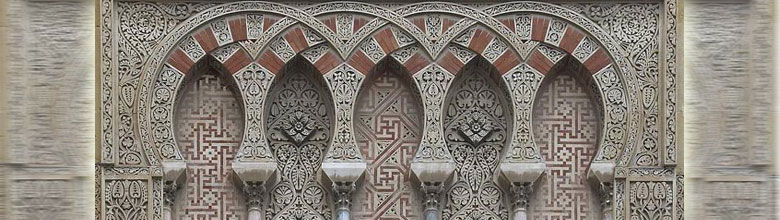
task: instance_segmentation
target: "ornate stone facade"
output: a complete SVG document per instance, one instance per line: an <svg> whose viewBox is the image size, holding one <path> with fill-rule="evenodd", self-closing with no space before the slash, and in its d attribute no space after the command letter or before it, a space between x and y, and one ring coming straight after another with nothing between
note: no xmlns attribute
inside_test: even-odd
<svg viewBox="0 0 780 220"><path fill-rule="evenodd" d="M683 170L674 168L678 162L677 113L678 8L675 0L634 3L573 4L569 3L515 2L490 5L446 3L384 4L345 2L314 4L284 4L256 1L226 3L102 0L100 5L101 115L97 186L97 219L138 219L116 213L130 213L157 220L163 217L163 184L180 184L182 170L195 170L190 152L183 151L185 138L178 138L173 131L184 122L174 117L191 76L206 62L233 85L241 104L226 118L243 118L241 138L228 141L241 146L221 153L223 159L235 155L232 162L223 162L220 178L233 178L253 200L235 210L263 210L246 216L251 219L319 219L346 218L369 219L378 216L406 219L516 219L526 215L525 205L536 206L531 187L539 175L558 176L554 161L575 164L576 175L570 176L582 192L593 188L593 200L602 199L601 211L582 219L681 218L681 194L677 194ZM542 82L570 62L580 66L576 74L592 96L587 99L596 104L586 126L576 127L571 133L582 133L590 146L575 158L543 156L542 143L553 149L569 148L564 144L533 136L541 131L532 115ZM395 100L379 91L366 101L362 93L381 87L372 75L391 71L409 80L406 98L420 96L414 112L372 115L364 102L381 103ZM401 143L372 143L372 135L401 126L404 133L386 136ZM530 209L530 216L545 216L546 209ZM145 170L108 175L116 169ZM390 119L400 115L408 119L399 124ZM351 195L372 197L355 203ZM582 100L563 97L563 103L577 103ZM565 112L565 104L546 107ZM403 191L388 194L382 186ZM414 198L426 199L420 203L407 201ZM366 208L383 207L372 213Z"/></svg>

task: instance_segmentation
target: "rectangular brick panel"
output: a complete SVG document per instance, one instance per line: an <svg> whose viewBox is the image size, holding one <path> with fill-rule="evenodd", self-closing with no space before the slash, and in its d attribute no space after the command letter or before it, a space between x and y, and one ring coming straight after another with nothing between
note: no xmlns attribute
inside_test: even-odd
<svg viewBox="0 0 780 220"><path fill-rule="evenodd" d="M350 59L349 58L348 64L365 75L367 75L372 68L373 68L374 64L362 51L359 50L354 53Z"/></svg>
<svg viewBox="0 0 780 220"><path fill-rule="evenodd" d="M389 54L390 52L394 51L399 48L399 46L390 28L385 28L385 29L377 33L374 37L374 38L379 44L385 53L385 54Z"/></svg>
<svg viewBox="0 0 780 220"><path fill-rule="evenodd" d="M593 74L597 72L605 67L611 62L609 57L606 53L602 48L600 48L584 63L584 66L589 70L590 74Z"/></svg>
<svg viewBox="0 0 780 220"><path fill-rule="evenodd" d="M410 74L415 74L419 71L427 66L430 62L426 59L424 55L423 55L418 52L408 59L404 64L404 66Z"/></svg>
<svg viewBox="0 0 780 220"><path fill-rule="evenodd" d="M504 24L508 28L513 31L515 31L515 20L510 18L506 18L508 19L501 19L500 22Z"/></svg>
<svg viewBox="0 0 780 220"><path fill-rule="evenodd" d="M476 29L471 41L469 47L478 53L482 53L489 43L493 38L492 34L484 30L480 29Z"/></svg>
<svg viewBox="0 0 780 220"><path fill-rule="evenodd" d="M565 51L569 53L573 53L573 52L577 46L584 37L584 34L577 30L573 27L572 26L568 26L565 31L562 39L559 45L560 48Z"/></svg>
<svg viewBox="0 0 780 220"><path fill-rule="evenodd" d="M461 61L454 56L450 51L446 51L442 57L441 57L437 63L452 74L457 74L464 65Z"/></svg>
<svg viewBox="0 0 780 220"><path fill-rule="evenodd" d="M294 28L294 29L288 32L284 37L290 45L295 52L296 53L300 52L308 47L308 43L306 41L303 33L301 29L302 28Z"/></svg>
<svg viewBox="0 0 780 220"><path fill-rule="evenodd" d="M250 56L242 49L240 49L232 56L225 61L224 65L226 68L230 73L230 74L234 74L250 63L251 63L252 60Z"/></svg>
<svg viewBox="0 0 780 220"><path fill-rule="evenodd" d="M218 43L210 27L208 27L198 32L194 35L194 37L200 44L206 53L210 52L218 47Z"/></svg>
<svg viewBox="0 0 780 220"><path fill-rule="evenodd" d="M336 27L335 16L333 16L329 18L324 20L321 20L325 25L335 33L336 31Z"/></svg>
<svg viewBox="0 0 780 220"><path fill-rule="evenodd" d="M519 57L514 51L510 50L506 50L494 63L494 65L499 73L502 75L506 73L514 68L518 65L520 64L520 59Z"/></svg>
<svg viewBox="0 0 780 220"><path fill-rule="evenodd" d="M233 40L237 41L242 40L246 40L247 38L246 20L243 16L242 18L234 19L229 21L230 28L232 33L232 36Z"/></svg>
<svg viewBox="0 0 780 220"><path fill-rule="evenodd" d="M530 56L528 60L528 64L543 74L547 74L551 68L552 68L553 64L549 59L540 52L538 50L534 50Z"/></svg>
<svg viewBox="0 0 780 220"><path fill-rule="evenodd" d="M532 32L531 39L537 41L544 41L546 34L548 28L549 20L544 18L538 17L534 17L532 21Z"/></svg>
<svg viewBox="0 0 780 220"><path fill-rule="evenodd" d="M258 63L270 71L275 74L278 74L280 70L281 70L285 63L270 50L266 50L266 51L262 53L258 59Z"/></svg>
<svg viewBox="0 0 780 220"><path fill-rule="evenodd" d="M176 49L171 55L168 60L167 62L173 67L185 74L187 74L192 66L194 65L194 61L193 61L188 57L184 51L180 49Z"/></svg>
<svg viewBox="0 0 780 220"><path fill-rule="evenodd" d="M322 57L315 62L314 65L321 73L326 73L341 63L341 59L334 52L330 51Z"/></svg>

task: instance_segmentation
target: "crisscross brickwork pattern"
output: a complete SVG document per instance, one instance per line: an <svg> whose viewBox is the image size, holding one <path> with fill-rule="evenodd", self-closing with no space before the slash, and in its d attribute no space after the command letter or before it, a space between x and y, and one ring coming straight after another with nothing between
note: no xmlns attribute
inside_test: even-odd
<svg viewBox="0 0 780 220"><path fill-rule="evenodd" d="M231 164L240 145L243 128L243 114L241 110L239 101L224 83L221 78L211 75L204 74L193 84L188 86L183 92L183 99L178 103L176 115L177 140L187 163L187 185L182 187L186 194L186 198L175 201L182 206L176 219L231 219L245 219L245 211L241 201L242 193L233 185Z"/></svg>
<svg viewBox="0 0 780 220"><path fill-rule="evenodd" d="M599 206L593 202L597 199L585 181L587 168L597 151L597 144L599 127L598 114L593 101L584 87L577 83L575 78L563 72L549 82L542 85L534 110L534 135L548 169L539 181L530 204L531 219L548 220L566 220L596 219L595 210Z"/></svg>
<svg viewBox="0 0 780 220"><path fill-rule="evenodd" d="M410 177L411 173L410 166L421 139L423 111L419 97L415 97L408 83L401 79L396 71L383 71L370 80L358 98L355 110L355 119L356 140L368 165L363 187L356 191L354 211L355 219L419 219L420 199L415 197L414 190L411 186Z"/></svg>

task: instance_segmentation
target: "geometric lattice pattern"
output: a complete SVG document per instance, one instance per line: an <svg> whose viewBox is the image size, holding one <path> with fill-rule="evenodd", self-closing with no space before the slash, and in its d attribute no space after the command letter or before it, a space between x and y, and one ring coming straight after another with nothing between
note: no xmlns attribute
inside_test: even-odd
<svg viewBox="0 0 780 220"><path fill-rule="evenodd" d="M246 219L242 192L234 186L231 165L241 142L243 127L243 116L239 100L225 84L223 79L210 74L204 74L192 84L186 86L182 94L183 98L176 106L176 138L187 164L186 186L182 186L180 191L184 191L185 197L179 196L175 202L179 206L176 213L178 219Z"/></svg>
<svg viewBox="0 0 780 220"><path fill-rule="evenodd" d="M421 207L420 198L415 196L410 180L411 171L410 164L416 152L421 139L423 113L421 100L414 93L409 83L401 78L404 73L396 69L384 68L379 68L361 92L355 110L355 119L356 140L367 163L367 168L362 187L355 192L353 210L355 219L419 219Z"/></svg>
<svg viewBox="0 0 780 220"><path fill-rule="evenodd" d="M548 220L569 219L595 219L599 216L598 211L598 199L586 183L587 168L597 151L598 136L600 129L597 110L586 88L579 84L576 79L565 70L558 76L545 76L554 78L541 86L536 100L533 117L534 134L542 156L546 163L547 171L541 176L529 205L530 219Z"/></svg>

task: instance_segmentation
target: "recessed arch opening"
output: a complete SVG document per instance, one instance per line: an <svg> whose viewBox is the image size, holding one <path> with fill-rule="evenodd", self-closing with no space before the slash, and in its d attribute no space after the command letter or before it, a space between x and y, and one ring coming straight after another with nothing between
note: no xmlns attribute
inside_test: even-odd
<svg viewBox="0 0 780 220"><path fill-rule="evenodd" d="M510 137L513 123L511 105L508 91L505 87L496 68L486 59L479 55L466 64L457 74L451 85L445 100L443 122L445 141L456 165L452 184L445 193L446 200L442 215L443 219L466 217L475 215L503 219L507 219L509 215L509 210L507 194L499 184L498 166L504 152L509 146Z"/></svg>
<svg viewBox="0 0 780 220"><path fill-rule="evenodd" d="M237 183L231 166L240 146L244 130L244 120L243 103L235 83L220 63L210 56L206 56L198 61L185 76L175 101L173 126L176 142L187 166L185 174L182 189L177 191L173 212L176 219L221 218L221 219L246 218L245 196Z"/></svg>
<svg viewBox="0 0 780 220"><path fill-rule="evenodd" d="M333 102L330 93L322 75L312 64L300 55L296 55L284 65L272 84L264 109L264 122L269 147L277 162L277 174L274 180L270 180L268 191L272 202L266 211L265 216L270 219L276 216L288 216L292 218L313 218L332 219L333 205L327 183L323 183L319 171L333 135L332 129L335 123Z"/></svg>
<svg viewBox="0 0 780 220"><path fill-rule="evenodd" d="M588 70L571 55L567 55L546 74L540 86L535 98L533 110L533 131L534 139L539 147L541 156L547 167L545 171L535 185L529 209L529 218L534 219L559 218L566 219L601 219L600 199L596 190L599 186L591 186L587 179L587 175L591 162L595 160L597 155L603 127L602 122L603 115L600 94ZM564 212L554 211L562 208L567 209L576 209L576 212Z"/></svg>
<svg viewBox="0 0 780 220"><path fill-rule="evenodd" d="M357 145L360 150L367 165L367 170L357 185L358 187L354 194L353 216L357 219L415 219L422 216L421 209L423 198L412 182L411 162L417 151L423 134L424 118L424 110L419 92L415 85L411 76L401 64L388 55L378 63L366 78L358 94L353 114L353 123Z"/></svg>

